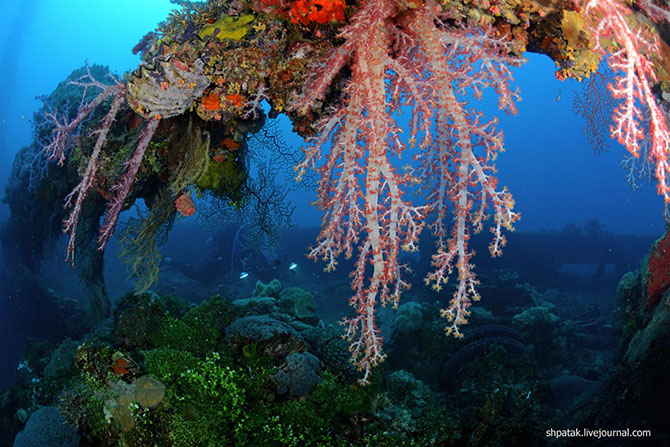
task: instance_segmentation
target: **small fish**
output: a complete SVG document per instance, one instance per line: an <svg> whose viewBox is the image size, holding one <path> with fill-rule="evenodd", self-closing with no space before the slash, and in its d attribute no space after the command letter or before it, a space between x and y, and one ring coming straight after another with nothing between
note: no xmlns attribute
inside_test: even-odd
<svg viewBox="0 0 670 447"><path fill-rule="evenodd" d="M561 90L559 87L557 96L556 99L557 104L559 101L560 103L561 97Z"/></svg>

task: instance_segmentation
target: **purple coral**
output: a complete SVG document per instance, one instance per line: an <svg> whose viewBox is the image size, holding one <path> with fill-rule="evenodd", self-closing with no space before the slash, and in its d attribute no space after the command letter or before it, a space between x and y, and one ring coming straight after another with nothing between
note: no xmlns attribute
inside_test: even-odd
<svg viewBox="0 0 670 447"><path fill-rule="evenodd" d="M86 63L87 74L70 83L84 88L81 104L73 121L66 122L55 112L46 114L46 118L54 124L51 141L44 148L46 155L62 165L77 133L83 122L108 99L112 99L110 107L99 128L93 133L97 138L81 181L66 198L65 206L72 209L64 224L64 232L70 234L66 258L74 265L77 226L85 198L95 183L99 167L99 158L111 127L121 108L128 102L134 110L149 121L142 131L137 146L131 158L126 163L126 169L119 183L111 189L113 196L108 205L104 221L98 239L99 248L103 250L113 233L120 214L124 208L148 146L158 126L160 119L176 116L187 110L209 85L209 78L203 74L203 62L198 59L191 65L175 60L158 61L153 68L143 65L123 84L115 77L113 85L106 85L94 77ZM95 98L85 101L90 88L102 90Z"/></svg>
<svg viewBox="0 0 670 447"><path fill-rule="evenodd" d="M114 198L109 202L103 226L102 226L98 240L99 248L102 250L111 237L121 212L125 206L125 202L131 190L140 167L146 150L159 123L159 118L151 118L146 126L142 131L137 146L133 155L127 163L127 169L119 184L115 185L112 190L115 194Z"/></svg>
<svg viewBox="0 0 670 447"><path fill-rule="evenodd" d="M108 85L94 78L87 61L86 68L87 74L68 84L83 87L82 99L76 116L71 122L65 122L63 118L59 116L57 111L45 113L45 118L53 123L52 140L43 148L48 158L57 160L59 165L63 165L67 151L72 144L73 139L82 123L108 98L114 98L113 103L118 102L117 111L121 104L125 94L125 86L115 77L110 75L114 82L112 85ZM87 103L86 99L89 89L100 89L101 93ZM107 132L99 133L97 145L103 145Z"/></svg>
<svg viewBox="0 0 670 447"><path fill-rule="evenodd" d="M112 98L112 102L100 128L95 131L97 139L80 183L65 197L65 208L71 208L69 216L65 221L63 231L70 234L70 238L68 242L66 259L74 265L76 233L82 206L89 190L93 187L99 164L98 160L102 148L116 116L125 101L126 88L117 78L113 77L114 83L110 85L105 84L95 78L92 74L88 63L86 63L87 74L69 83L84 88L81 103L76 116L72 121L66 122L59 118L56 112L47 113L46 118L51 120L55 125L50 143L44 147L44 151L50 159L56 159L61 166L64 162L67 152L72 144L73 138L77 133L82 123L108 98ZM85 100L89 89L100 89L101 91L97 96L89 101Z"/></svg>

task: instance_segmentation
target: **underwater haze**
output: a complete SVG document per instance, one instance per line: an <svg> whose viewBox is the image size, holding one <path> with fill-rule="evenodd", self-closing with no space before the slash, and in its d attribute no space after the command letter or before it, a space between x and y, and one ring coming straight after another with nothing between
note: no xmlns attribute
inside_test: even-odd
<svg viewBox="0 0 670 447"><path fill-rule="evenodd" d="M669 445L666 375L670 370L670 235L666 230L670 189L662 171L670 153L667 46L670 11L664 2L589 0L575 2L334 0L83 1L28 0L6 4L0 20L0 188L0 356L0 446L356 446ZM636 61L635 86L627 147L612 138L626 97L615 89L626 77L607 63ZM646 39L626 48L620 38Z"/></svg>

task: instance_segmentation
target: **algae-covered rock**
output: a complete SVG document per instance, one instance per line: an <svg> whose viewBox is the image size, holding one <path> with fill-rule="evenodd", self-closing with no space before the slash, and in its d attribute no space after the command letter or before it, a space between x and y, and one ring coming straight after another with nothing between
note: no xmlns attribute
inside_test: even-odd
<svg viewBox="0 0 670 447"><path fill-rule="evenodd" d="M282 287L280 281L276 279L274 279L266 284L259 280L256 283L252 296L257 297L259 296L264 297L270 297L279 298Z"/></svg>
<svg viewBox="0 0 670 447"><path fill-rule="evenodd" d="M322 381L319 376L320 370L319 362L318 358L311 354L307 353L293 353L287 356L285 362L273 376L277 384L277 394L287 394L292 397L297 397L304 396L310 393L314 386Z"/></svg>
<svg viewBox="0 0 670 447"><path fill-rule="evenodd" d="M202 190L207 190L219 197L228 197L234 202L240 200L240 190L247 178L247 173L241 163L234 157L228 157L222 160L215 160L208 156L205 167L195 182L196 186Z"/></svg>
<svg viewBox="0 0 670 447"><path fill-rule="evenodd" d="M655 310L651 319L644 329L638 331L633 337L629 344L625 355L625 359L630 365L643 364L654 364L649 359L659 355L659 352L666 352L661 347L670 345L670 293L666 293L660 304Z"/></svg>
<svg viewBox="0 0 670 447"><path fill-rule="evenodd" d="M580 397L591 390L594 386L595 382L579 376L566 374L551 379L548 383L551 391L554 405L562 411L566 411L574 407L575 403L579 401Z"/></svg>
<svg viewBox="0 0 670 447"><path fill-rule="evenodd" d="M118 381L110 386L109 390L112 395L105 402L103 410L106 420L110 423L115 422L121 432L126 433L134 429L136 424L132 414L133 394L130 385L122 381Z"/></svg>
<svg viewBox="0 0 670 447"><path fill-rule="evenodd" d="M349 350L349 343L343 338L344 332L342 328L338 326L328 326L326 327L315 327L310 330L304 332L304 336L309 345L309 350L313 353L324 363L327 370L344 377L347 381L354 382L362 376L351 361L351 354Z"/></svg>
<svg viewBox="0 0 670 447"><path fill-rule="evenodd" d="M642 296L643 292L643 288L640 274L632 272L627 272L621 278L617 286L616 295L616 303L614 311L614 325L617 330L622 330L626 327L631 325L635 326L636 321L641 307L644 300Z"/></svg>
<svg viewBox="0 0 670 447"><path fill-rule="evenodd" d="M278 311L277 302L276 298L265 296L255 296L249 298L234 300L231 304L245 315L254 314L258 315L274 313Z"/></svg>
<svg viewBox="0 0 670 447"><path fill-rule="evenodd" d="M114 343L126 349L145 348L151 345L152 335L162 326L168 315L166 308L160 296L154 292L149 291L142 294L129 294L122 297L116 306L114 313L114 321L112 335Z"/></svg>
<svg viewBox="0 0 670 447"><path fill-rule="evenodd" d="M120 380L109 384L107 391L109 397L105 402L103 411L108 422L115 421L122 433L129 432L135 428L136 422L133 416L133 410L137 407L148 409L157 407L164 400L166 388L164 384L158 380L150 376L146 375L136 379L133 383L129 384Z"/></svg>
<svg viewBox="0 0 670 447"><path fill-rule="evenodd" d="M151 376L146 375L136 379L133 383L133 392L136 402L143 408L155 408L162 402L165 396L165 386L163 383Z"/></svg>
<svg viewBox="0 0 670 447"><path fill-rule="evenodd" d="M297 331L288 324L266 315L260 316L250 316L241 318L232 322L226 329L226 340L233 345L242 346L253 344L257 344L265 354L280 358L285 357L291 353L296 352L303 351L305 346L303 339Z"/></svg>
<svg viewBox="0 0 670 447"><path fill-rule="evenodd" d="M375 415L386 424L390 426L403 427L404 430L413 431L417 429L417 421L421 419L429 409L429 404L432 400L432 394L429 387L420 380L416 379L412 374L405 370L399 370L394 372L387 377L385 396L388 400L385 404L374 410Z"/></svg>
<svg viewBox="0 0 670 447"><path fill-rule="evenodd" d="M559 317L552 313L547 307L541 306L536 306L525 310L521 313L514 316L513 321L515 326L522 330L528 331L540 328L553 327L557 326L559 322Z"/></svg>
<svg viewBox="0 0 670 447"><path fill-rule="evenodd" d="M420 303L413 301L409 301L399 306L394 321L394 327L401 333L407 333L415 331L419 329L423 321L423 308Z"/></svg>
<svg viewBox="0 0 670 447"><path fill-rule="evenodd" d="M618 301L629 301L635 298L639 291L640 285L640 279L639 275L633 272L627 272L621 277L617 286L617 290L616 292Z"/></svg>
<svg viewBox="0 0 670 447"><path fill-rule="evenodd" d="M49 362L44 369L44 374L45 378L53 380L62 380L72 376L77 370L75 364L75 354L78 347L78 343L67 337L52 354Z"/></svg>
<svg viewBox="0 0 670 447"><path fill-rule="evenodd" d="M315 327L312 325L299 320L294 320L289 323L289 324L300 333L312 330Z"/></svg>
<svg viewBox="0 0 670 447"><path fill-rule="evenodd" d="M296 287L291 287L281 290L278 304L280 309L299 320L309 320L315 318L315 310L316 304L313 296L311 293Z"/></svg>
<svg viewBox="0 0 670 447"><path fill-rule="evenodd" d="M80 440L75 428L67 424L57 409L51 406L40 408L31 415L24 429L15 438L13 446L16 447L78 447Z"/></svg>

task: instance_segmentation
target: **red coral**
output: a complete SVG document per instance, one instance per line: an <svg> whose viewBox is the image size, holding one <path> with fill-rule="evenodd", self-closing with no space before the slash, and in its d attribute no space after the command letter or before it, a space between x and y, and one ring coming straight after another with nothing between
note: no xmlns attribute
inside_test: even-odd
<svg viewBox="0 0 670 447"><path fill-rule="evenodd" d="M113 370L115 375L119 376L122 375L126 375L130 374L130 370L126 368L129 364L130 363L126 360L122 358L118 358L116 362L113 366Z"/></svg>
<svg viewBox="0 0 670 447"><path fill-rule="evenodd" d="M659 302L665 292L670 286L670 232L667 230L663 238L659 239L652 249L649 258L645 282L647 293L647 304L649 308L655 307Z"/></svg>
<svg viewBox="0 0 670 447"><path fill-rule="evenodd" d="M346 4L345 0L296 0L292 2L289 0L253 0L252 7L255 11L268 13L272 12L279 15L290 19L292 23L301 24L306 26L314 23L323 24L327 24L334 21L345 22L345 17L344 12L346 8Z"/></svg>
<svg viewBox="0 0 670 447"><path fill-rule="evenodd" d="M202 99L202 103L205 109L209 111L214 111L219 110L220 106L220 99L218 95L217 95L213 92L212 92L207 96L206 96Z"/></svg>
<svg viewBox="0 0 670 447"><path fill-rule="evenodd" d="M242 95L238 94L230 94L226 96L226 98L232 105L236 107L240 107L244 105L244 98Z"/></svg>
<svg viewBox="0 0 670 447"><path fill-rule="evenodd" d="M195 214L196 208L190 193L186 192L181 195L176 199L175 204L177 210L181 215L185 217L189 217Z"/></svg>
<svg viewBox="0 0 670 447"><path fill-rule="evenodd" d="M291 7L291 21L294 23L299 23L303 25L309 25L312 21L321 24L326 24L336 20L342 22L345 20L344 11L346 7L344 0L296 0Z"/></svg>
<svg viewBox="0 0 670 447"><path fill-rule="evenodd" d="M228 137L223 140L223 145L229 151L234 151L234 150L239 148L240 144L235 141L232 138Z"/></svg>

